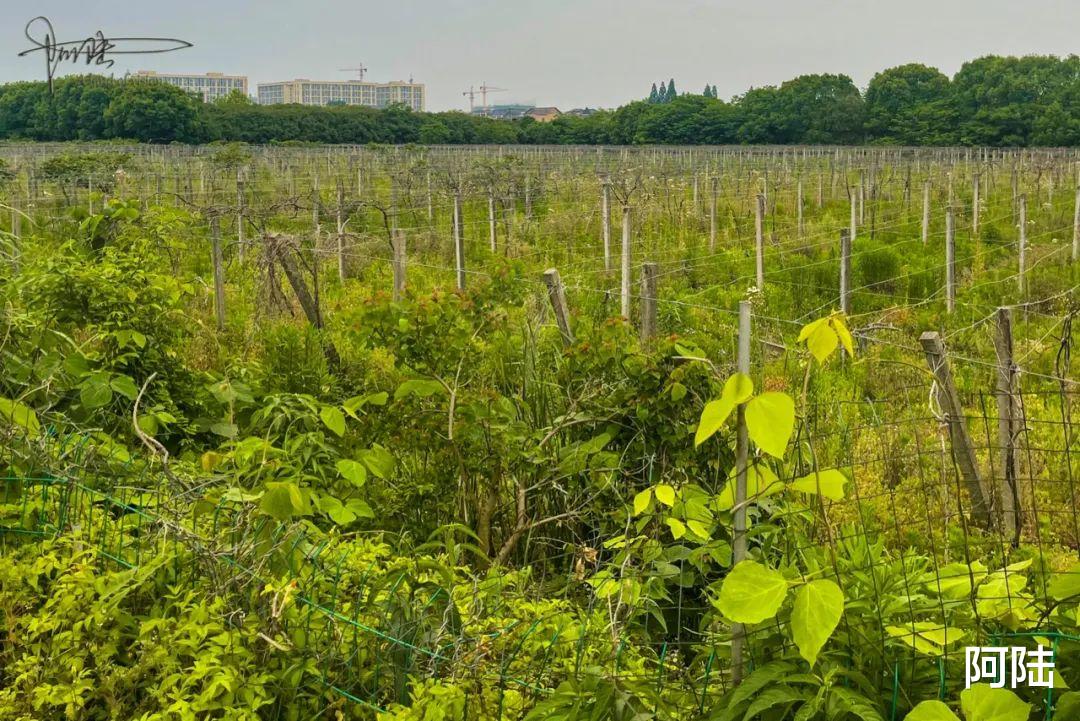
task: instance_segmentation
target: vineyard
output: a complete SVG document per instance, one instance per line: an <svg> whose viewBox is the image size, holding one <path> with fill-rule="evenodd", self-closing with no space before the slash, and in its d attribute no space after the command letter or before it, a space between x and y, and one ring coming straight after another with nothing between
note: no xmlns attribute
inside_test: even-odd
<svg viewBox="0 0 1080 721"><path fill-rule="evenodd" d="M151 146L10 143L0 147L0 719L464 721L470 719L789 721L1007 721L1080 719L1080 448L1072 418L1080 396L1074 348L1080 304L1080 153L1070 150L849 147ZM1054 664L1045 685L1017 684L1017 669L996 668L968 687L970 647L1048 648Z"/></svg>

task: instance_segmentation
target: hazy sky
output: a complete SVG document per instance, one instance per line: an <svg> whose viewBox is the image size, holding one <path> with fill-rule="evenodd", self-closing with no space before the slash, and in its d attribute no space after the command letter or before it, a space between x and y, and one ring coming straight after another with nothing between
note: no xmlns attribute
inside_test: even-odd
<svg viewBox="0 0 1080 721"><path fill-rule="evenodd" d="M218 71L249 76L252 95L257 82L297 78L346 79L355 75L338 69L365 64L371 81L414 78L428 86L428 110L467 109L462 92L485 81L509 91L489 95L489 102L521 102L561 107L612 107L646 95L652 82L675 77L678 90L699 92L707 82L716 85L721 98L811 72L847 73L862 88L878 69L913 61L934 65L951 76L964 61L984 54L1079 53L1080 0L774 0L770 2L703 0L388 0L380 3L367 0L0 0L0 81L45 78L42 53L18 59L17 53L28 46L22 28L35 15L48 15L60 40L77 40L100 29L108 36L169 36L191 41L194 48L155 56L119 57L113 72L142 69L189 72ZM58 75L74 69L65 64Z"/></svg>

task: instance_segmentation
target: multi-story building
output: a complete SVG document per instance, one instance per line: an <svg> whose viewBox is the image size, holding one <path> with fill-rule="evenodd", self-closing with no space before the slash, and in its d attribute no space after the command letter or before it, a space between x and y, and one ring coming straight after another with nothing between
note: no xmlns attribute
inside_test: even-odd
<svg viewBox="0 0 1080 721"><path fill-rule="evenodd" d="M403 81L379 83L356 80L334 81L316 81L305 79L257 84L258 104L271 104L292 103L308 105L361 105L379 108L384 108L392 104L402 104L416 111L423 111L425 106L425 85Z"/></svg>
<svg viewBox="0 0 1080 721"><path fill-rule="evenodd" d="M225 75L221 73L187 74L160 73L152 71L140 70L135 74L134 78L162 82L176 86L200 96L204 102L210 102L226 96L235 91L239 91L246 97L248 92L248 80L246 76Z"/></svg>

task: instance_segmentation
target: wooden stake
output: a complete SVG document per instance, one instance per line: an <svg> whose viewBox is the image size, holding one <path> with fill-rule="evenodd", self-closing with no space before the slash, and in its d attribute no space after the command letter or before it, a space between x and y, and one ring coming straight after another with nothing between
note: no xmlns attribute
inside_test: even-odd
<svg viewBox="0 0 1080 721"><path fill-rule="evenodd" d="M934 331L929 331L922 334L920 341L925 353L928 365L935 378L935 397L948 426L953 458L971 497L973 518L984 527L988 527L990 519L988 493L979 474L977 460L958 393L940 334Z"/></svg>
<svg viewBox="0 0 1080 721"><path fill-rule="evenodd" d="M1000 483L997 489L996 505L1003 532L1013 545L1018 541L1018 516L1019 500L1018 484L1019 472L1018 459L1015 449L1015 441L1020 432L1019 411L1017 399L1017 370L1013 359L1012 317L1010 308L1000 306L996 313L995 349L997 357L996 394L998 413L998 440L1000 456Z"/></svg>
<svg viewBox="0 0 1080 721"><path fill-rule="evenodd" d="M240 179L238 170L237 187L237 205L236 226L238 249L238 259L243 262L245 250L244 233L245 209L245 200L244 181Z"/></svg>
<svg viewBox="0 0 1080 721"><path fill-rule="evenodd" d="M543 278L548 290L548 296L554 312L557 324L563 339L563 347L570 347L574 342L574 336L570 324L569 311L564 287L557 269L552 268L543 272Z"/></svg>
<svg viewBox="0 0 1080 721"><path fill-rule="evenodd" d="M225 291L224 269L219 221L217 215L210 217L210 228L215 295L215 309L217 328L219 332L224 330L226 316L224 295Z"/></svg>
<svg viewBox="0 0 1080 721"><path fill-rule="evenodd" d="M398 303L402 298L405 290L406 282L406 237L403 230L395 228L393 233L392 260L393 288L392 300Z"/></svg>

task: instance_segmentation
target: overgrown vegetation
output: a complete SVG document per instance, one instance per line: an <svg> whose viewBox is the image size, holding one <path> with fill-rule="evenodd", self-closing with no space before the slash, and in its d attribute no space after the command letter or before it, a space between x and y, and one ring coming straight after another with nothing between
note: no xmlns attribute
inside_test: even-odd
<svg viewBox="0 0 1080 721"><path fill-rule="evenodd" d="M1076 297L1074 157L1064 152L928 151L907 156L877 150L668 152L507 154L409 148L339 151L235 146L111 155L22 145L8 158L2 235L0 356L0 718L23 719L552 719L827 721L1014 721L1075 714L1080 657L1074 359ZM1056 689L964 687L964 645L1054 646ZM942 331L989 513L977 515L943 393L916 339L929 329ZM995 310L1013 308L1016 432L999 437ZM839 234L855 217L847 314L839 310ZM946 311L945 206L954 213L957 309ZM620 205L629 210L629 318L620 315ZM571 326L560 332L541 271L559 268ZM641 333L651 296L637 287L647 262L657 263L656 333ZM752 322L748 365L739 360L737 319L742 301ZM1028 213L1022 283L1016 244L1020 206ZM394 296L393 249L403 238L403 280ZM612 217L607 259L600 202L607 191ZM930 221L923 245L921 199L927 182Z"/></svg>

